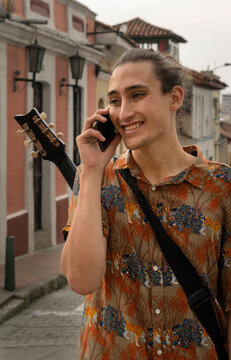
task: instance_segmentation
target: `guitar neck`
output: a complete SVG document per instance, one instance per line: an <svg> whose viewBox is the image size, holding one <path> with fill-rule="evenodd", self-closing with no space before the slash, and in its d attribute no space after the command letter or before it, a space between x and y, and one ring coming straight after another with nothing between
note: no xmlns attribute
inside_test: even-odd
<svg viewBox="0 0 231 360"><path fill-rule="evenodd" d="M76 172L76 166L65 152L62 154L62 158L60 155L51 159L52 162L56 165L66 181L71 189L73 188L74 181Z"/></svg>

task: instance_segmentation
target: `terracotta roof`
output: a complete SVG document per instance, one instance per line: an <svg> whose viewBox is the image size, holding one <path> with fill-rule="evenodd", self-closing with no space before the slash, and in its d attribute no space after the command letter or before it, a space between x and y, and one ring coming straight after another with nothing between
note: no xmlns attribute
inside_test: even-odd
<svg viewBox="0 0 231 360"><path fill-rule="evenodd" d="M220 132L221 134L222 135L230 140L231 140L231 123L224 121L222 121L221 124Z"/></svg>
<svg viewBox="0 0 231 360"><path fill-rule="evenodd" d="M170 38L174 40L176 42L186 43L187 42L185 39L178 35L174 33L170 30L158 27L150 24L139 18L134 18L134 19L114 25L113 27L117 29L122 25L126 25L128 28L126 34L127 35L135 40L143 39L144 38L148 39L161 38Z"/></svg>
<svg viewBox="0 0 231 360"><path fill-rule="evenodd" d="M186 72L187 73L192 76L193 83L197 86L203 87L208 89L217 90L221 90L228 86L228 85L220 81L218 76L214 75L213 73L205 72L199 72L191 69L185 68Z"/></svg>
<svg viewBox="0 0 231 360"><path fill-rule="evenodd" d="M118 36L122 37L124 39L132 45L132 46L137 47L138 47L138 44L130 37L126 34L118 33ZM96 22L95 20L96 26L97 28L97 25L101 27L106 30L118 30L113 27L109 25L104 23L97 20Z"/></svg>

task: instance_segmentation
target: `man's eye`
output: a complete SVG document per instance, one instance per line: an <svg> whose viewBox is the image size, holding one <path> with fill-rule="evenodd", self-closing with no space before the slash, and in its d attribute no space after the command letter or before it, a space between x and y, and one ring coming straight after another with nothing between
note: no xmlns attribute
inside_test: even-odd
<svg viewBox="0 0 231 360"><path fill-rule="evenodd" d="M114 104L115 105L119 103L119 100L117 99L113 99L115 98L109 100L109 104Z"/></svg>
<svg viewBox="0 0 231 360"><path fill-rule="evenodd" d="M138 92L139 93L134 93L133 96L133 98L138 98L143 96L146 94L142 93Z"/></svg>

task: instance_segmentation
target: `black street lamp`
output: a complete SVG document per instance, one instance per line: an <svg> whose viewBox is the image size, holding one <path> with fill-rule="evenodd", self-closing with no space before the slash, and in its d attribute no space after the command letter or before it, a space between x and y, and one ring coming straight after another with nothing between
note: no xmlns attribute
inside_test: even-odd
<svg viewBox="0 0 231 360"><path fill-rule="evenodd" d="M62 88L65 86L74 88L73 89L73 115L74 129L73 133L74 137L74 143L73 160L76 165L79 165L80 161L79 152L78 154L76 142L75 140L77 135L81 133L81 90L79 86L78 85L78 80L82 78L83 71L85 62L85 58L79 56L78 51L76 51L76 54L70 57L69 58L71 69L72 78L75 80L75 84L71 84L65 83L66 79L62 78L60 82L60 95L62 95Z"/></svg>
<svg viewBox="0 0 231 360"><path fill-rule="evenodd" d="M16 90L16 81L32 82L32 86L34 89L36 73L40 73L42 66L44 56L45 52L46 49L42 46L38 44L37 39L36 39L34 43L30 45L26 46L26 53L28 70L33 73L33 75L32 79L23 78L19 78L20 72L19 70L16 70L14 75L14 93Z"/></svg>

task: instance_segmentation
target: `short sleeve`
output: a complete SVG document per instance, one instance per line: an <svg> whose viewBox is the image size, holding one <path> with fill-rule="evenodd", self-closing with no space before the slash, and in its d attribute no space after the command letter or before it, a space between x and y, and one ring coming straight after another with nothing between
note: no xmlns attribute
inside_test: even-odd
<svg viewBox="0 0 231 360"><path fill-rule="evenodd" d="M222 247L221 262L221 269L223 297L224 301L225 311L231 311L231 182L229 182L229 186L226 187L228 191L226 195L224 206L225 216L225 221L222 233L222 243L223 243Z"/></svg>
<svg viewBox="0 0 231 360"><path fill-rule="evenodd" d="M68 210L68 219L66 225L62 230L62 235L65 242L67 239L68 234L70 230L77 204L79 191L80 189L80 183L81 165L77 167L77 169L75 179L73 187L73 191L71 199ZM105 209L101 203L102 215L102 222L103 234L107 239L109 232L109 228L108 217Z"/></svg>

